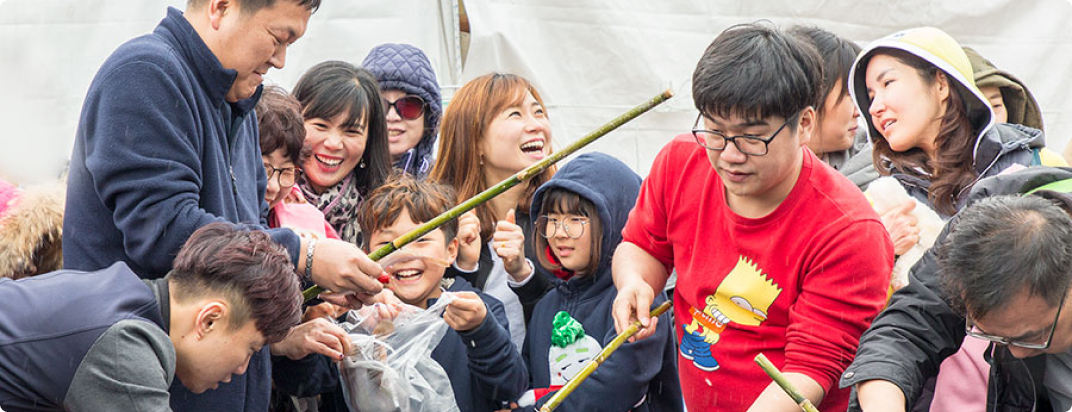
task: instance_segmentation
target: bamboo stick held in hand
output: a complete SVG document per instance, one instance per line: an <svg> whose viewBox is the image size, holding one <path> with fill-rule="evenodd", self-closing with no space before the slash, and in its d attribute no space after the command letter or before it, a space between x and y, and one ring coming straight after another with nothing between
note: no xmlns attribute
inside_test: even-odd
<svg viewBox="0 0 1072 412"><path fill-rule="evenodd" d="M766 356L761 353L755 357L755 361L802 409L806 412L820 412L817 408L793 386L769 360Z"/></svg>
<svg viewBox="0 0 1072 412"><path fill-rule="evenodd" d="M539 410L539 412L549 412L554 410L568 396L616 350L627 340L639 331L641 324L639 320L634 322L613 339L598 355L591 360L568 382L551 397ZM672 305L672 301L668 300L651 310L650 317L658 317L669 309Z"/></svg>
<svg viewBox="0 0 1072 412"><path fill-rule="evenodd" d="M674 95L669 89L637 106L593 131L559 151L553 153L546 158L488 189L482 192L407 233L395 239L390 243L374 251L368 255L372 260L377 261L427 233L438 228L445 223L484 203L520 183L540 173L558 161L669 99ZM313 286L303 292L304 301L309 301L326 290L318 286Z"/></svg>

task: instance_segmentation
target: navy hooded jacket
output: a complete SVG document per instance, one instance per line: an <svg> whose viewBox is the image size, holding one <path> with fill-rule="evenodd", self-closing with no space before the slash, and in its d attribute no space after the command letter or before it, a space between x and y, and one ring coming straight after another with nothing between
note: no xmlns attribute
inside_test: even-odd
<svg viewBox="0 0 1072 412"><path fill-rule="evenodd" d="M551 190L569 190L592 202L597 210L602 229L598 270L592 274L572 277L567 281L552 281L555 285L537 302L530 321L523 354L531 377L531 388L546 388L552 383L551 335L555 314L564 310L582 324L586 335L594 338L602 349L617 336L612 316L612 304L617 294L612 278L611 265L613 253L622 239L621 231L636 200L642 179L619 160L602 153L586 153L569 162L535 192L530 216L539 217L544 196ZM667 312L661 316L657 330L650 338L622 345L556 409L562 411L682 411L682 397L677 374L677 357L675 343L669 327L674 323ZM655 298L655 304L660 304L667 299L664 292ZM548 394L536 402L537 409L550 398ZM534 276L530 283L540 281L544 277Z"/></svg>

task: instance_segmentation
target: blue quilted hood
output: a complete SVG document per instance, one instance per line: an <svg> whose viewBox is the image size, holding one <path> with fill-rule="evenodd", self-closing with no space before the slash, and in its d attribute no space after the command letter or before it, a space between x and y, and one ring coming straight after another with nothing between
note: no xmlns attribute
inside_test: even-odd
<svg viewBox="0 0 1072 412"><path fill-rule="evenodd" d="M421 140L409 156L401 158L396 166L416 174L424 175L433 162L433 146L437 137L439 123L443 112L440 88L430 60L423 51L413 45L389 43L375 46L361 64L376 77L382 90L395 89L419 96L427 103L425 115L425 133Z"/></svg>

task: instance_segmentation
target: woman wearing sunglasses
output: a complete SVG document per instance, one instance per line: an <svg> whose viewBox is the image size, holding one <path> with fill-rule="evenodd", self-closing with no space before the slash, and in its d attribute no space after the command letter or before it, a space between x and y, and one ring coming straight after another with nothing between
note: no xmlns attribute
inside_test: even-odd
<svg viewBox="0 0 1072 412"><path fill-rule="evenodd" d="M456 92L444 115L440 147L430 178L454 186L460 203L551 154L552 132L542 99L532 84L518 75L493 73L473 79ZM531 241L526 242L525 233L532 233L532 223L527 213L534 191L553 176L553 167L524 182L460 217L458 237L461 244L455 270L478 288L503 302L507 312L512 341L520 348L525 335L525 319L534 302L521 302L508 285L508 278L525 279L534 269L531 259L534 255Z"/></svg>
<svg viewBox="0 0 1072 412"><path fill-rule="evenodd" d="M431 63L426 55L418 48L407 44L383 44L373 48L361 65L378 79L385 113L390 153L395 168L421 178L427 175L434 163L434 146L442 110L440 89Z"/></svg>
<svg viewBox="0 0 1072 412"><path fill-rule="evenodd" d="M391 170L385 119L377 80L367 71L342 61L327 61L314 66L300 78L293 91L294 97L301 103L306 133L305 142L312 152L303 165L303 172L298 184L306 198L324 213L325 217L342 239L360 245L361 230L354 217L364 195L383 183Z"/></svg>

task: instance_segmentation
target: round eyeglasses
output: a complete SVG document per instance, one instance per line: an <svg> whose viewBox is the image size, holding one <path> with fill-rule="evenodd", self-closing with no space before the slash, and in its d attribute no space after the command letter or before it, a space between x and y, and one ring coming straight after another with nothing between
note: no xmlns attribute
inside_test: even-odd
<svg viewBox="0 0 1072 412"><path fill-rule="evenodd" d="M265 162L264 167L267 173L267 180L270 181L275 176L280 187L285 188L292 187L295 183L297 174L297 170L295 167L277 168Z"/></svg>
<svg viewBox="0 0 1072 412"><path fill-rule="evenodd" d="M553 238L560 229L568 237L574 239L580 238L584 234L585 226L589 223L588 218L582 217L570 217L562 219L551 217L545 215L539 217L535 223L535 228L540 235L546 238Z"/></svg>

